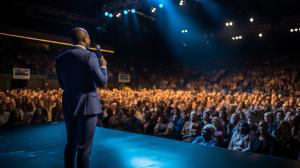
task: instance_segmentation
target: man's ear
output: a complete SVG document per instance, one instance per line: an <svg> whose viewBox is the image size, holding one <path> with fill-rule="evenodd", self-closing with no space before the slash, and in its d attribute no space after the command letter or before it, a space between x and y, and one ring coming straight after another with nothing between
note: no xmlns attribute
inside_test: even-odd
<svg viewBox="0 0 300 168"><path fill-rule="evenodd" d="M82 37L82 42L86 43L87 39L87 37L85 36Z"/></svg>

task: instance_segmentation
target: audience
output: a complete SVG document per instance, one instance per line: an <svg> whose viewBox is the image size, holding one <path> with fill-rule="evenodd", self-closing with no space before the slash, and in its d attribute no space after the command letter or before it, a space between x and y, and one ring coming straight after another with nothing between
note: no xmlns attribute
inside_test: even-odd
<svg viewBox="0 0 300 168"><path fill-rule="evenodd" d="M293 159L298 159L299 154L300 134L300 97L283 96L274 92L270 95L262 92L228 92L213 90L197 90L145 89L136 89L124 88L126 89L99 90L103 107L103 114L98 119L98 126L115 129L180 140L211 147L227 148L231 150L271 155ZM61 102L61 96L63 91L61 89L45 90L18 89L0 92L0 126L5 127L17 125L47 123L45 122L63 121Z"/></svg>
<svg viewBox="0 0 300 168"><path fill-rule="evenodd" d="M257 65L258 59L250 64L248 59L244 62L240 62L238 66L223 66L227 60L221 61L211 60L211 68L205 66L184 68L175 63L166 68L160 65L150 68L132 59L123 64L121 57L108 57L110 64L115 68L110 68L108 90L98 90L102 102L103 114L99 115L97 125L107 128L122 130L184 141L205 146L225 148L238 151L271 155L293 159L299 159L300 129L300 82L299 65L295 66L293 62L280 64L280 61ZM62 104L61 99L63 90L59 89L45 90L17 89L0 92L0 127L6 127L29 124L37 124L63 121ZM30 68L33 74L40 74L51 75L55 74L54 63L55 57L62 49L58 47L37 45L35 49L18 48L13 50L8 46L2 46L0 61L0 72L10 74L13 67ZM131 81L127 87L117 82L117 77L120 72L131 74Z"/></svg>

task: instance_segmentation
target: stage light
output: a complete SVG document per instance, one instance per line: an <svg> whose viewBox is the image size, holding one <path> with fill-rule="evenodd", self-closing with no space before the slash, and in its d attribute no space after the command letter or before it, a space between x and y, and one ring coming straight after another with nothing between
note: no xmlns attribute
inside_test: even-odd
<svg viewBox="0 0 300 168"><path fill-rule="evenodd" d="M135 9L131 9L131 13L136 13L136 10Z"/></svg>
<svg viewBox="0 0 300 168"><path fill-rule="evenodd" d="M184 33L188 33L188 30L186 29L182 29L181 31L184 35Z"/></svg>
<svg viewBox="0 0 300 168"><path fill-rule="evenodd" d="M113 14L111 13L108 15L111 19L113 16Z"/></svg>
<svg viewBox="0 0 300 168"><path fill-rule="evenodd" d="M251 23L254 22L254 18L251 17L249 20Z"/></svg>
<svg viewBox="0 0 300 168"><path fill-rule="evenodd" d="M115 16L119 18L121 15L120 11L119 13Z"/></svg>
<svg viewBox="0 0 300 168"><path fill-rule="evenodd" d="M152 8L151 11L152 13L156 12L156 8Z"/></svg>
<svg viewBox="0 0 300 168"><path fill-rule="evenodd" d="M109 13L107 12L104 13L105 16L109 16Z"/></svg>
<svg viewBox="0 0 300 168"><path fill-rule="evenodd" d="M164 4L160 3L159 6L159 8L163 8L164 6Z"/></svg>
<svg viewBox="0 0 300 168"><path fill-rule="evenodd" d="M180 0L179 5L182 6L183 6L184 2L184 0Z"/></svg>
<svg viewBox="0 0 300 168"><path fill-rule="evenodd" d="M234 23L231 21L230 22L226 22L225 25L227 27L233 26Z"/></svg>
<svg viewBox="0 0 300 168"><path fill-rule="evenodd" d="M240 40L244 37L240 35L238 36L234 36L233 35L232 40Z"/></svg>
<svg viewBox="0 0 300 168"><path fill-rule="evenodd" d="M294 29L290 29L290 32L294 32Z"/></svg>
<svg viewBox="0 0 300 168"><path fill-rule="evenodd" d="M296 28L293 30L296 32L299 30Z"/></svg>
<svg viewBox="0 0 300 168"><path fill-rule="evenodd" d="M129 13L127 12L129 11L125 10L123 11L124 15L127 15Z"/></svg>
<svg viewBox="0 0 300 168"><path fill-rule="evenodd" d="M183 34L188 32L188 30L187 29L183 29L182 28L181 33L183 33Z"/></svg>
<svg viewBox="0 0 300 168"><path fill-rule="evenodd" d="M262 35L264 34L260 33L257 35L261 38L264 36Z"/></svg>

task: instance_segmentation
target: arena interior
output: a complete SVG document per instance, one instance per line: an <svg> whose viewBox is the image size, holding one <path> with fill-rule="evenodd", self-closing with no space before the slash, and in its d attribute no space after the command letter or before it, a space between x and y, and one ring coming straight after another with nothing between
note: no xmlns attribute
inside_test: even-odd
<svg viewBox="0 0 300 168"><path fill-rule="evenodd" d="M119 168L174 168L197 167L219 168L223 167L292 168L300 167L300 2L295 0L165 0L28 0L5 0L1 3L0 42L0 167L64 168L64 149L67 141L65 123L63 96L66 89L60 84L57 67L58 56L75 46L71 31L79 27L88 32L91 43L87 53L93 52L100 60L98 64L107 71L107 82L104 87L97 87L98 100L97 108L103 112L97 114L95 135L90 157L90 167ZM85 82L79 76L73 81L74 85ZM106 59L107 65L101 61L99 55ZM101 45L101 50L95 45Z"/></svg>

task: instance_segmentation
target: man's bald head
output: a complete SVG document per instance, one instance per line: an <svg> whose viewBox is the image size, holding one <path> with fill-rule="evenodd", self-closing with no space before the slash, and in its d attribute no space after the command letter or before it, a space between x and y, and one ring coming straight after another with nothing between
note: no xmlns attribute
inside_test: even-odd
<svg viewBox="0 0 300 168"><path fill-rule="evenodd" d="M70 34L71 38L72 41L74 45L82 45L87 48L88 48L90 44L90 40L88 32L84 29L79 27L75 27L77 28L72 29Z"/></svg>

